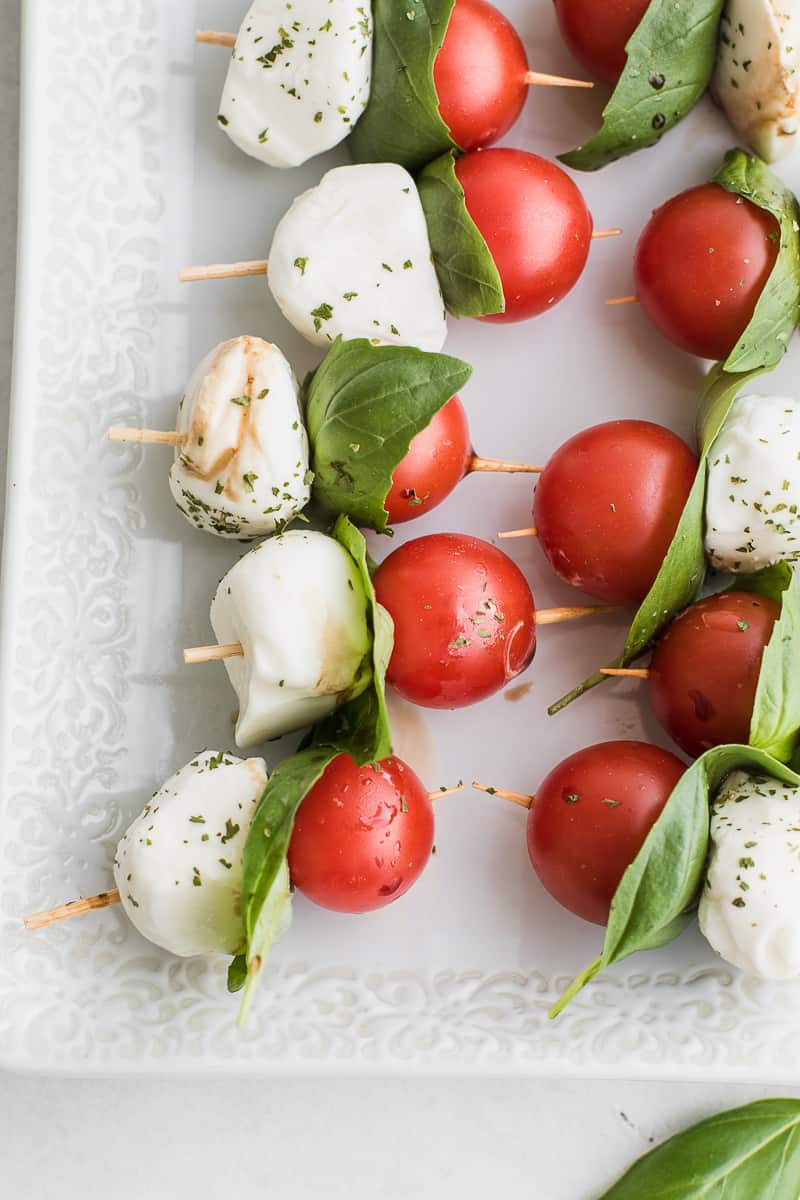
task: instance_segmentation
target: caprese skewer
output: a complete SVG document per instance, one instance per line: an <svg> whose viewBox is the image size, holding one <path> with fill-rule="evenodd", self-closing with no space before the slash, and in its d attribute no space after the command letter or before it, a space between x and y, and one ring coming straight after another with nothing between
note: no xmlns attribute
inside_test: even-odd
<svg viewBox="0 0 800 1200"><path fill-rule="evenodd" d="M114 857L114 889L25 917L25 927L30 931L119 903L140 935L177 957L237 955L244 939L241 908L244 852L255 809L268 783L267 767L262 758L241 759L229 753L204 750L160 787L120 839ZM294 826L288 852L266 903L275 925L274 942L291 924L292 893L295 889L320 906L344 913L362 913L382 908L400 898L417 881L432 853L434 828L433 801L463 790L463 784L429 793L411 767L395 756L360 767L345 753L334 759L303 801Z"/></svg>
<svg viewBox="0 0 800 1200"><path fill-rule="evenodd" d="M312 530L290 530L258 544L229 570L220 583L209 613L217 644L187 649L183 658L188 665L223 660L239 701L235 744L246 748L319 721L367 687L370 677L362 668L371 648L365 593L349 555L334 538ZM463 534L434 534L408 542L386 557L372 578L378 606L389 613L394 626L394 643L386 680L404 697L423 707L457 708L489 697L526 669L535 655L537 625L557 623L608 611L603 605L536 610L530 587L517 566L494 546Z"/></svg>
<svg viewBox="0 0 800 1200"><path fill-rule="evenodd" d="M431 21L433 106L445 128L434 153L445 152L452 142L464 151L496 143L518 119L530 86L593 87L591 82L532 71L519 35L505 16L485 0L449 0L431 17L423 7L413 8L415 40L401 47L389 29L399 18L390 0L376 5L355 0L305 0L304 6L291 9L278 0L256 0L247 12L238 34L199 29L194 36L197 43L229 48L232 52L217 119L222 129L243 152L273 167L294 167L348 139L366 108L372 161L397 161L414 170L432 158L426 139L419 139L422 156L394 157L391 141L376 134L395 115L386 93L386 74L400 66L414 70L422 24ZM356 139L355 150L362 147L363 130ZM405 9L399 19L410 21Z"/></svg>
<svg viewBox="0 0 800 1200"><path fill-rule="evenodd" d="M339 336L439 351L447 333L445 304L455 316L469 315L514 322L544 313L572 289L584 269L593 233L591 216L577 187L559 166L530 153L505 148L469 153L454 161L449 154L429 166L416 183L404 168L394 163L368 163L332 168L318 185L299 196L277 226L267 260L184 268L179 277L186 282L266 274L271 293L287 320L311 343L327 347ZM601 230L598 237L619 231Z"/></svg>

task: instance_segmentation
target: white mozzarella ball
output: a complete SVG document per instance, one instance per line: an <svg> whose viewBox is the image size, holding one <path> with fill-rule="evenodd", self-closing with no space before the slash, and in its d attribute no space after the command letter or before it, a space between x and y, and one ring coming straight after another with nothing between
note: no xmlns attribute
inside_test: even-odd
<svg viewBox="0 0 800 1200"><path fill-rule="evenodd" d="M300 195L278 224L270 251L268 281L274 298L290 323L312 343L326 347L340 334L346 339L367 338L377 344L390 343L412 346L431 352L440 352L446 337L446 314L432 258L424 212L412 177L397 164L360 164L335 168L326 173L318 186Z"/></svg>
<svg viewBox="0 0 800 1200"><path fill-rule="evenodd" d="M268 539L244 556L222 579L211 607L211 622L219 644L241 642L244 655L225 659L225 665L240 702L235 742L246 748L315 723L333 712L363 680L363 667L370 648L366 593L352 558L336 540L317 531L293 531Z"/></svg>
<svg viewBox="0 0 800 1200"><path fill-rule="evenodd" d="M748 395L737 398L709 456L706 507L706 552L714 568L731 573L752 573L778 561L790 561L800 557L800 403L791 398Z"/></svg>
<svg viewBox="0 0 800 1200"><path fill-rule="evenodd" d="M218 120L232 141L249 155L269 165L281 168L296 166L328 150L346 138L368 104L370 91L372 51L372 17L370 0L306 0L293 6L284 0L255 0L247 13L236 40L222 96Z"/></svg>
<svg viewBox="0 0 800 1200"><path fill-rule="evenodd" d="M798 107L800 103L800 0L727 0L721 21L719 53L712 87L733 128L754 151L769 163L784 157L793 150L798 132Z"/></svg>
<svg viewBox="0 0 800 1200"><path fill-rule="evenodd" d="M699 926L710 944L724 959L749 974L766 979L787 979L800 976L800 922L797 915L800 904L800 790L769 777L734 771L720 791L712 808L710 857L699 908Z"/></svg>
<svg viewBox="0 0 800 1200"><path fill-rule="evenodd" d="M153 796L119 842L114 863L115 882L128 918L145 938L179 957L239 953L243 940L241 901L243 851L254 811L267 783L266 763L258 757L244 761L222 752L204 751L169 779ZM276 899L283 895L281 933L290 921L288 866L284 866L274 885Z"/></svg>
<svg viewBox="0 0 800 1200"><path fill-rule="evenodd" d="M277 347L257 337L243 336L221 343L197 366L179 406L177 430L186 436L182 445L177 448L169 478L171 491L180 510L196 528L229 538L244 539L271 534L305 507L310 497L310 482L308 441L300 410L297 381L287 360Z"/></svg>

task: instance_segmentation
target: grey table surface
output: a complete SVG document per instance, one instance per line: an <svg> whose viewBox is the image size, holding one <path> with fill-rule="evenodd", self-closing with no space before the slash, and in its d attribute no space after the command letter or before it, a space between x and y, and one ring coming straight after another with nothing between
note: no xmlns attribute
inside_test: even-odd
<svg viewBox="0 0 800 1200"><path fill-rule="evenodd" d="M131 1080L25 1077L0 1073L0 1196L33 1200L114 1195L115 1200L179 1196L208 1197L247 1192L251 1195L290 1193L303 1198L323 1193L328 1200L472 1197L513 1193L543 1200L591 1200L601 1194L616 1174L657 1140L707 1113L780 1092L755 1086L494 1079L388 1079L260 1080L154 1078ZM0 0L0 107L0 444L6 442L12 351L16 217L19 16L17 0ZM5 485L5 455L0 456L0 484Z"/></svg>

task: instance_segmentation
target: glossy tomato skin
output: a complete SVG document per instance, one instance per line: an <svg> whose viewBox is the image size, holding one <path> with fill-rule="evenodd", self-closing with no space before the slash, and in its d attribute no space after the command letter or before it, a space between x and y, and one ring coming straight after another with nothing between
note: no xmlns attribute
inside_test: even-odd
<svg viewBox="0 0 800 1200"><path fill-rule="evenodd" d="M777 257L780 237L778 223L770 213L710 182L678 194L653 213L637 244L634 268L637 294L647 315L662 334L679 347L702 358L725 360L748 324Z"/></svg>
<svg viewBox="0 0 800 1200"><path fill-rule="evenodd" d="M632 862L686 767L676 756L660 748L638 741L614 741L595 745L575 753L554 768L537 791L529 813L527 829L528 852L533 867L546 890L567 909L591 923L606 924L612 898L626 868Z"/></svg>
<svg viewBox="0 0 800 1200"><path fill-rule="evenodd" d="M434 81L439 103L439 112L454 141L465 151L490 145L500 139L516 121L526 100L528 60L524 47L514 28L504 15L485 0L456 0L443 44L434 64Z"/></svg>
<svg viewBox="0 0 800 1200"><path fill-rule="evenodd" d="M627 60L626 44L640 23L650 0L559 0L554 0L557 18L563 38L578 61L595 76L611 84L616 84Z"/></svg>
<svg viewBox="0 0 800 1200"><path fill-rule="evenodd" d="M392 486L383 505L389 515L389 524L393 525L411 520L434 508L448 496L468 472L472 455L471 441L466 413L458 397L454 397L435 414L427 427L414 437L406 455L394 471Z"/></svg>
<svg viewBox="0 0 800 1200"><path fill-rule="evenodd" d="M466 207L485 240L499 272L505 299L505 312L481 319L502 322L516 322L541 314L563 298L575 285L585 266L591 242L592 218L578 188L562 169L550 161L530 153L512 149L498 148L470 153L457 160L455 171L465 193Z"/></svg>
<svg viewBox="0 0 800 1200"><path fill-rule="evenodd" d="M653 708L662 726L686 753L695 757L714 746L731 743L746 744L749 740L750 726L762 657L781 607L771 598L744 592L712 596L688 608L670 626L658 645L651 662L649 685Z"/></svg>
<svg viewBox="0 0 800 1200"><path fill-rule="evenodd" d="M343 754L333 760L315 786L309 791L298 812L288 852L289 872L294 886L319 906L344 913L365 913L385 906L405 894L421 874L430 857L434 834L434 816L427 790L411 768L395 756L360 768L349 755Z"/></svg>
<svg viewBox="0 0 800 1200"><path fill-rule="evenodd" d="M535 611L531 588L515 564L503 553L486 542L464 535L443 533L418 538L396 549L380 566L373 580L378 601L390 612L396 626L394 647L386 680L408 701L429 708L460 708L489 697L527 667L534 656L536 644Z"/></svg>
<svg viewBox="0 0 800 1200"><path fill-rule="evenodd" d="M683 441L661 425L637 420L618 420L594 426L570 438L552 456L540 478L534 494L533 517L543 551L557 574L567 583L609 603L638 603L646 596L662 564L696 475L697 460Z"/></svg>

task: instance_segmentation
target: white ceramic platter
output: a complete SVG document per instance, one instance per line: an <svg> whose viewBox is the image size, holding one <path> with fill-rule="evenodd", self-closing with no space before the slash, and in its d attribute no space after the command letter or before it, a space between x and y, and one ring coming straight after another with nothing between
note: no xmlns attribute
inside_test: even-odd
<svg viewBox="0 0 800 1200"><path fill-rule="evenodd" d="M238 1033L221 963L171 960L137 937L120 911L110 910L33 935L22 933L22 914L110 886L114 842L157 784L203 745L231 747L234 700L221 665L184 669L179 650L209 640L208 603L213 587L241 549L192 531L173 508L166 484L168 450L110 447L103 435L111 422L168 427L190 366L216 341L248 331L276 340L302 375L318 358L281 318L262 280L179 286L179 265L265 256L275 222L292 198L345 153L281 174L236 152L215 124L226 51L193 45L194 26L236 29L244 0L26 0L25 11L20 272L3 593L0 716L0 1061L7 1066L69 1071L479 1071L796 1081L800 1062L800 988L749 982L719 962L696 934L629 961L586 990L556 1024L545 1013L564 983L597 952L602 932L566 914L542 891L527 862L522 811L469 791L437 807L437 854L419 884L397 905L354 919L323 912L297 897L294 928L277 950L247 1029ZM701 365L662 342L635 308L604 309L602 297L630 291L634 239L655 203L712 173L732 136L707 101L657 149L580 179L599 226L622 225L624 237L595 244L578 290L544 319L507 328L453 321L448 349L474 362L475 377L465 394L477 449L485 455L541 461L570 434L603 418L638 416L659 420L690 437ZM524 688L461 713L396 710L397 746L432 786L475 778L531 792L556 761L584 744L621 736L663 740L630 684L610 685L551 719L545 707L617 646L624 624L609 621L545 628ZM475 476L404 536L451 528L486 537L529 521L530 481ZM513 144L552 156L588 134L601 100L590 93L537 89L512 135ZM528 44L532 65L546 71L576 71L557 34L550 0L499 0ZM542 606L574 602L577 596L554 578L533 542L512 547ZM792 388L796 346L775 379Z"/></svg>

